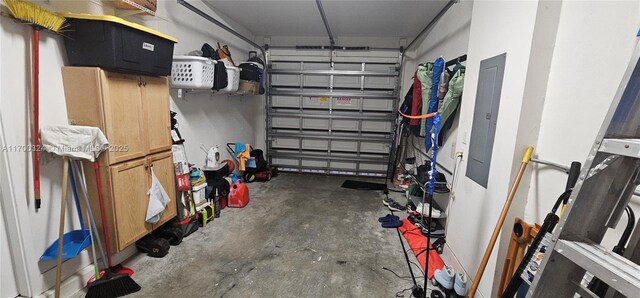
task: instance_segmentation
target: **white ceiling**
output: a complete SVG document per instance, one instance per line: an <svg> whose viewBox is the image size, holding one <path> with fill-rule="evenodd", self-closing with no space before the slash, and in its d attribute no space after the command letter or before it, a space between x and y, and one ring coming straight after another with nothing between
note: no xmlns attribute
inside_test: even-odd
<svg viewBox="0 0 640 298"><path fill-rule="evenodd" d="M446 4L448 0L424 0L420 1L412 0L388 0L384 1L372 0L351 0L347 1L323 0L322 4L334 37L360 36L365 37L415 37L436 15ZM328 36L317 7L315 0L291 0L287 1L277 0L204 0L210 7L240 24L256 35L271 36Z"/></svg>

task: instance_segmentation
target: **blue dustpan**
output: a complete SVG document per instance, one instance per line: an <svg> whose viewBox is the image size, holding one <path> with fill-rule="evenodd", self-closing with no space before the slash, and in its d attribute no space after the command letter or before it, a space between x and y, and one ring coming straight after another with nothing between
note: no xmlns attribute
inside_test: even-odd
<svg viewBox="0 0 640 298"><path fill-rule="evenodd" d="M65 233L63 237L63 242L62 259L68 259L76 257L79 253L90 245L91 245L91 239L88 230L73 230L73 231ZM58 240L56 240L48 247L40 258L40 260L53 260L57 258L58 252Z"/></svg>
<svg viewBox="0 0 640 298"><path fill-rule="evenodd" d="M91 243L91 239L89 231L85 227L75 183L72 167L69 167L69 176L75 203L81 226L81 230L75 230L68 232L63 235L63 242L62 259L68 259L76 257L80 252L88 247ZM59 239L55 241L48 247L40 258L40 260L52 260L57 258L58 254L58 245Z"/></svg>

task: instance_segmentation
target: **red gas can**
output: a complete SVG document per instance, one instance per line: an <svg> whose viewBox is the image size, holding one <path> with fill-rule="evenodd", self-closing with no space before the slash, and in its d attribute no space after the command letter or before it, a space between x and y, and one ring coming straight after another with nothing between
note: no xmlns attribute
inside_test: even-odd
<svg viewBox="0 0 640 298"><path fill-rule="evenodd" d="M239 180L230 186L230 191L228 197L228 207L237 208L244 208L248 204L249 200L249 191L246 184Z"/></svg>

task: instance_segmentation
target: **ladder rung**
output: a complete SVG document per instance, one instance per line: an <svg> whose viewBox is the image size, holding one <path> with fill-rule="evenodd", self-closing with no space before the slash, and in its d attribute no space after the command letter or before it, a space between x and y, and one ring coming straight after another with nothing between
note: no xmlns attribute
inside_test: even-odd
<svg viewBox="0 0 640 298"><path fill-rule="evenodd" d="M555 247L556 251L569 259L576 264L594 275L607 284L628 297L633 297L640 292L640 266L623 257L612 252L597 244L588 244L583 242L579 242L564 240L558 240Z"/></svg>
<svg viewBox="0 0 640 298"><path fill-rule="evenodd" d="M613 154L627 156L636 158L640 158L640 139L613 139L605 138L599 148L599 151L608 153Z"/></svg>

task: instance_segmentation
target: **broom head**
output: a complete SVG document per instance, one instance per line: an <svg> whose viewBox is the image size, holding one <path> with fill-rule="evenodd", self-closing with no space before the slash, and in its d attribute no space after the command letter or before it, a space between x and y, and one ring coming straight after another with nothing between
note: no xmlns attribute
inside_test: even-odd
<svg viewBox="0 0 640 298"><path fill-rule="evenodd" d="M88 298L102 298L119 297L138 292L141 288L128 274L111 274L108 269L101 279L96 280L89 284L87 293L85 297Z"/></svg>
<svg viewBox="0 0 640 298"><path fill-rule="evenodd" d="M35 26L47 29L58 33L63 27L65 23L65 18L49 11L35 4L20 0L4 0L4 2L14 18L34 25Z"/></svg>

